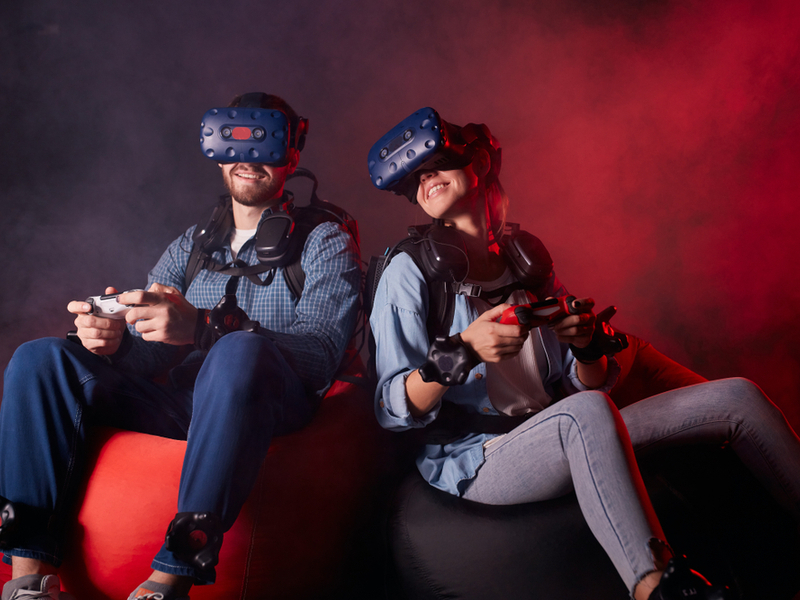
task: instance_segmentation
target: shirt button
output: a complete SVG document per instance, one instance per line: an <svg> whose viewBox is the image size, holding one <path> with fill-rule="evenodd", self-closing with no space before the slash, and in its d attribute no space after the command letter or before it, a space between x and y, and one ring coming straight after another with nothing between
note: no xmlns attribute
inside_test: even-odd
<svg viewBox="0 0 800 600"><path fill-rule="evenodd" d="M381 408L384 408L385 404L384 406L384 401L380 401L379 404Z"/></svg>
<svg viewBox="0 0 800 600"><path fill-rule="evenodd" d="M491 410L487 407L485 407L482 409L484 413L489 413L490 411Z"/></svg>
<svg viewBox="0 0 800 600"><path fill-rule="evenodd" d="M482 379L483 375L482 373L476 373L475 375L475 379L479 379L478 380Z"/></svg>

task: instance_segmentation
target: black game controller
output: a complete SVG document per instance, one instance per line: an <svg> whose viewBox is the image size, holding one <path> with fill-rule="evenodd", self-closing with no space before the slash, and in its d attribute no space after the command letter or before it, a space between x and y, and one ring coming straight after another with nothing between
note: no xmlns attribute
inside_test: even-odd
<svg viewBox="0 0 800 600"><path fill-rule="evenodd" d="M505 310L499 320L500 324L512 324L532 327L538 327L563 316L579 313L573 305L576 296L566 296L558 298L552 298L536 303L512 306Z"/></svg>
<svg viewBox="0 0 800 600"><path fill-rule="evenodd" d="M85 301L91 305L88 315L104 318L118 320L123 320L128 311L136 305L126 305L118 303L118 296L123 293L139 291L145 291L140 289L133 289L125 292L121 292L113 294L94 296L88 297Z"/></svg>

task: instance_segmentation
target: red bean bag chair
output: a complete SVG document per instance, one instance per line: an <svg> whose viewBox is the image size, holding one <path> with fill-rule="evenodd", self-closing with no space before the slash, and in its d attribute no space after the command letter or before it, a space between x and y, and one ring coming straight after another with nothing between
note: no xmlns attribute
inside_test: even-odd
<svg viewBox="0 0 800 600"><path fill-rule="evenodd" d="M337 382L324 399L312 423L301 431L274 439L254 488L232 529L225 534L215 585L193 587L191 599L320 598L352 586L361 574L353 571L375 513L374 493L382 456L379 450L384 436L373 415L371 394L357 385ZM150 562L162 543L167 526L176 513L178 486L186 442L102 427L95 434L82 498L68 541L65 561L59 572L63 588L82 600L123 599L151 573ZM0 583L10 579L11 567L2 563Z"/></svg>

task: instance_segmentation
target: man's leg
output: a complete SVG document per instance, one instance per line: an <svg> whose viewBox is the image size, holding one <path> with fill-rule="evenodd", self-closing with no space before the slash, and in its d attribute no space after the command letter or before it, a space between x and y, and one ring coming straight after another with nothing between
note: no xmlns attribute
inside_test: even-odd
<svg viewBox="0 0 800 600"><path fill-rule="evenodd" d="M54 337L22 344L6 368L0 423L0 494L17 504L19 535L4 552L4 560L13 564L13 577L34 573L48 573L58 567L62 560L60 534L82 476L87 423L99 423L176 438L184 438L191 409L191 392L173 393L148 381L125 374L77 344Z"/></svg>
<svg viewBox="0 0 800 600"><path fill-rule="evenodd" d="M311 420L316 406L304 389L301 381L272 342L266 337L246 332L235 332L222 337L210 351L196 380L193 413L179 491L178 512L210 512L220 517L223 532L231 528L255 482L273 436L287 433L301 428ZM153 568L160 573L178 576L204 583L213 583L215 575L213 569L201 572L178 559L163 547L153 561ZM150 580L178 581L155 573Z"/></svg>

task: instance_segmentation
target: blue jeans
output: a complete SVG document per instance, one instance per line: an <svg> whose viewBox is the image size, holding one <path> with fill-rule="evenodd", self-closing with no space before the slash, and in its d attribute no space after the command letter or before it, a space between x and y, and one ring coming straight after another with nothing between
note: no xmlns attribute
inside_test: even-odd
<svg viewBox="0 0 800 600"><path fill-rule="evenodd" d="M177 512L213 512L219 515L226 532L233 524L255 482L273 436L295 431L311 421L316 404L307 395L301 382L269 338L246 332L234 332L217 341L203 362L193 387L183 388L159 384L122 371L77 344L52 337L23 344L7 366L0 421L0 495L28 508L40 527L19 541L18 547L4 551L6 563L10 556L30 557L58 566L62 560L61 531L73 507L84 472L87 436L92 426L103 425L188 441L181 476ZM198 583L214 583L214 570L198 572L162 547L151 567L169 573L194 577ZM42 525L49 519L52 527Z"/></svg>
<svg viewBox="0 0 800 600"><path fill-rule="evenodd" d="M649 572L655 570L652 541L665 539L641 480L633 453L639 454L668 446L691 444L729 444L743 462L776 498L800 523L800 441L779 410L754 383L741 379L729 379L696 385L652 397L617 411L609 397L599 392L582 392L552 405L507 434L486 444L485 462L463 496L474 501L491 504L514 504L558 497L574 490L586 521L630 590Z"/></svg>

